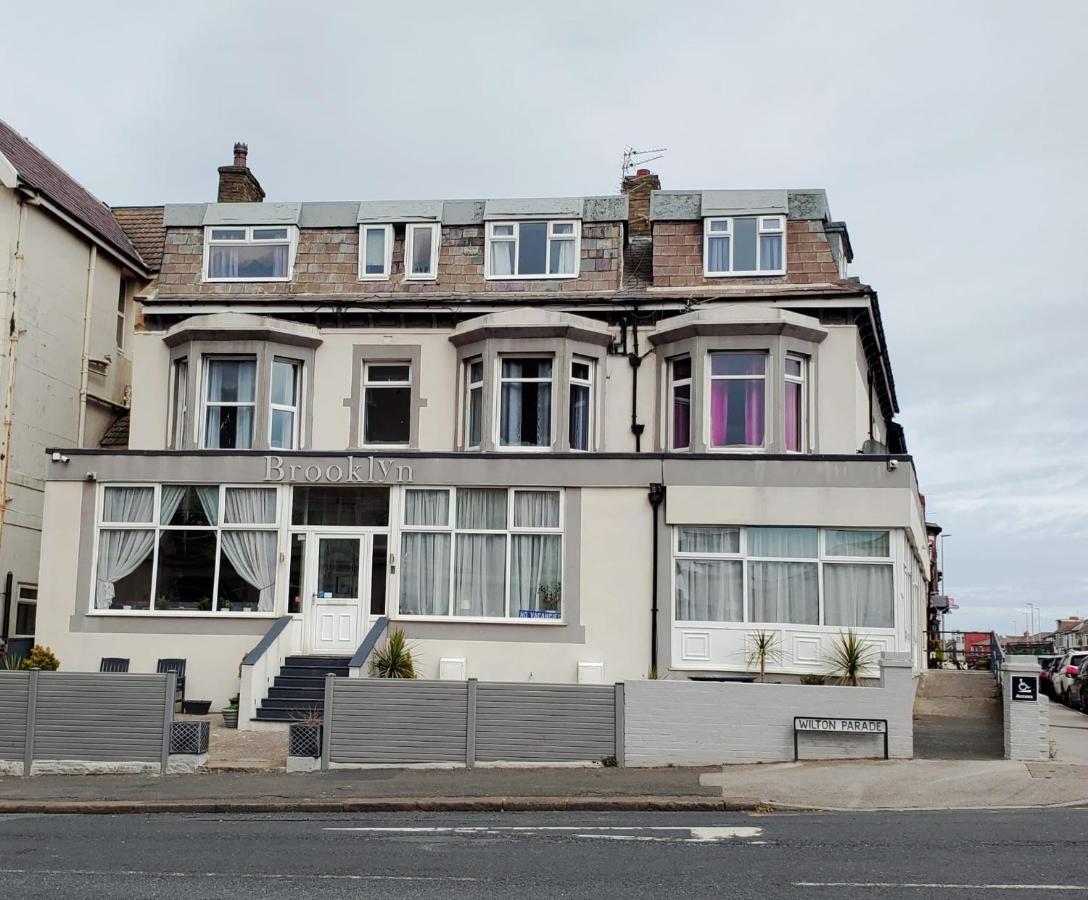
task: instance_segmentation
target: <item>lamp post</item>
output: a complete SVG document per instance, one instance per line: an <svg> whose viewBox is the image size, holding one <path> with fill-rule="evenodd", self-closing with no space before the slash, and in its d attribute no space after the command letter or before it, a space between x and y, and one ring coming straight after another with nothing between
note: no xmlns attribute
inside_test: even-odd
<svg viewBox="0 0 1088 900"><path fill-rule="evenodd" d="M941 584L944 594L948 595L945 561L945 549L944 545L945 539L951 535L942 532L940 536L940 562Z"/></svg>

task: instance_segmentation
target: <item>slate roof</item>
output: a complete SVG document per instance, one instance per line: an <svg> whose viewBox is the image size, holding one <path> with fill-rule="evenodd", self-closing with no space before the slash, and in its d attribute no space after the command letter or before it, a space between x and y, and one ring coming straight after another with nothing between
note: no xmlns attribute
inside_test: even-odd
<svg viewBox="0 0 1088 900"><path fill-rule="evenodd" d="M160 271L165 239L164 210L162 206L149 207L117 207L112 210L113 217L125 231L149 270L154 273Z"/></svg>
<svg viewBox="0 0 1088 900"><path fill-rule="evenodd" d="M93 233L127 260L144 269L144 263L139 253L125 232L114 218L108 206L96 198L63 169L1 119L0 122L0 151L17 172L20 182L44 195L56 206Z"/></svg>
<svg viewBox="0 0 1088 900"><path fill-rule="evenodd" d="M130 415L126 412L119 416L106 430L99 443L101 448L116 447L128 448L129 436Z"/></svg>

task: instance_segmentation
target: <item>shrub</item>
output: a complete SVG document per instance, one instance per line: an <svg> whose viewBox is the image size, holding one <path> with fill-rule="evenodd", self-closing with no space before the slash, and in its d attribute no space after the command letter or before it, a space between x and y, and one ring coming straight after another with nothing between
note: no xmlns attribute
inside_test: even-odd
<svg viewBox="0 0 1088 900"><path fill-rule="evenodd" d="M751 649L748 653L746 659L747 666L750 668L754 666L758 669L760 683L765 681L767 663L777 663L782 661L784 655L776 632L761 631L750 634L751 642Z"/></svg>
<svg viewBox="0 0 1088 900"><path fill-rule="evenodd" d="M385 644L376 650L370 667L372 675L380 678L413 679L417 677L415 671L412 650L408 644L404 632L399 629L394 629L389 634Z"/></svg>
<svg viewBox="0 0 1088 900"><path fill-rule="evenodd" d="M841 685L859 686L862 670L872 665L874 661L874 648L871 642L859 636L850 628L845 633L841 632L832 648L829 660L831 666L830 674L839 680Z"/></svg>
<svg viewBox="0 0 1088 900"><path fill-rule="evenodd" d="M60 668L60 662L50 648L39 645L35 645L24 660L23 665L23 669L39 669L47 671L54 671Z"/></svg>
<svg viewBox="0 0 1088 900"><path fill-rule="evenodd" d="M825 685L826 681L825 676L811 673L807 673L800 676L800 683L803 685Z"/></svg>

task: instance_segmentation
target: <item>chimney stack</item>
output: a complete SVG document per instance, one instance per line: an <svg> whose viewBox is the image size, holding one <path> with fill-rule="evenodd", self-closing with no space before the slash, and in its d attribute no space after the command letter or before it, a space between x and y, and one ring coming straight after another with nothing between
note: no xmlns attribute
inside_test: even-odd
<svg viewBox="0 0 1088 900"><path fill-rule="evenodd" d="M247 143L237 142L234 146L234 165L218 167L219 181L217 201L221 203L248 202L262 202L266 195L259 182L249 169L247 164L248 148Z"/></svg>
<svg viewBox="0 0 1088 900"><path fill-rule="evenodd" d="M651 238L650 207L651 192L662 188L659 177L647 169L638 169L634 175L624 175L621 185L621 191L629 196L629 213L628 230L630 238Z"/></svg>

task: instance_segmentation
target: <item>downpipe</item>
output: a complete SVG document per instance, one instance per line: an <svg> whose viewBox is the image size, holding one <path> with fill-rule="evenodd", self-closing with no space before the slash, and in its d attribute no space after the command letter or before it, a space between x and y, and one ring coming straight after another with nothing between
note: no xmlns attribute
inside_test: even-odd
<svg viewBox="0 0 1088 900"><path fill-rule="evenodd" d="M652 509L652 544L651 548L652 570L651 601L651 651L650 656L651 664L650 673L651 677L657 677L658 665L658 633L659 599L658 583L659 577L659 509L665 498L665 486L661 483L650 483L649 488L648 499Z"/></svg>

